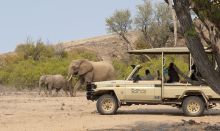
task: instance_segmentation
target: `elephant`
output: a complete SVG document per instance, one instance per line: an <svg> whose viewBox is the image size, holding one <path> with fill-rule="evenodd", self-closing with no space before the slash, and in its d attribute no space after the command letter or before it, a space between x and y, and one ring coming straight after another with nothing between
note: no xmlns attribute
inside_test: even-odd
<svg viewBox="0 0 220 131"><path fill-rule="evenodd" d="M72 85L69 85L68 81L61 75L57 74L59 75L42 75L39 80L39 85L40 89L39 94L39 96L43 87L46 95L47 95L47 91L49 90L49 94L51 97L52 93L52 90L55 89L57 94L58 94L59 90L62 89L65 91L66 95L68 95L67 91L70 90L71 86Z"/></svg>
<svg viewBox="0 0 220 131"><path fill-rule="evenodd" d="M72 77L74 76L79 78L79 79L76 83L73 90L73 93L71 93L71 96L76 96L76 92L79 87L80 87L85 83L96 82L101 81L114 80L115 78L115 72L114 68L110 63L102 61L96 62L90 61L86 59L80 59L76 60L73 60L69 66L68 76L69 78L69 83L72 83Z"/></svg>

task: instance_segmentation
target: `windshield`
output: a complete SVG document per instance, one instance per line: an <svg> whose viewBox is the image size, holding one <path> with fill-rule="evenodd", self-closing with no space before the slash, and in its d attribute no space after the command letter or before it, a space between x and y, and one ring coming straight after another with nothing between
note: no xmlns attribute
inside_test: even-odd
<svg viewBox="0 0 220 131"><path fill-rule="evenodd" d="M141 65L139 65L135 66L135 67L127 78L126 80L133 80L133 78L137 75L139 71L142 67Z"/></svg>
<svg viewBox="0 0 220 131"><path fill-rule="evenodd" d="M136 70L135 70L133 74L130 78L129 80L133 80L133 78L134 78L138 75L140 68Z"/></svg>

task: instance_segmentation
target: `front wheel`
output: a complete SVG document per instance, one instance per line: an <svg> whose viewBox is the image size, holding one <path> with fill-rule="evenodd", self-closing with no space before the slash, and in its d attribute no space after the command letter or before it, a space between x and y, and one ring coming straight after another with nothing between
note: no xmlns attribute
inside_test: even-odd
<svg viewBox="0 0 220 131"><path fill-rule="evenodd" d="M195 96L191 96L187 97L186 99L184 99L182 107L184 114L188 116L201 116L204 112L205 108L205 104L203 100L199 97Z"/></svg>
<svg viewBox="0 0 220 131"><path fill-rule="evenodd" d="M115 114L116 110L117 112L118 106L117 100L114 96L110 95L107 94L102 96L98 99L96 106L99 113L103 115L110 115Z"/></svg>

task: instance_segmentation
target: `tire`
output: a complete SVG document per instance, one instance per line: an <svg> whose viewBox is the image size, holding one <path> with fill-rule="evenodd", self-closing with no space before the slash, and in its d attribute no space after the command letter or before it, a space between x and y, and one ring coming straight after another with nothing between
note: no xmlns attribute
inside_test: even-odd
<svg viewBox="0 0 220 131"><path fill-rule="evenodd" d="M185 115L195 117L195 116L199 116L203 115L205 108L205 104L201 97L194 96L190 96L186 98L185 98L182 105L182 109Z"/></svg>
<svg viewBox="0 0 220 131"><path fill-rule="evenodd" d="M99 98L96 104L97 110L101 115L111 115L115 114L118 108L118 104L117 100L114 96L106 94L104 95L103 95L100 97Z"/></svg>

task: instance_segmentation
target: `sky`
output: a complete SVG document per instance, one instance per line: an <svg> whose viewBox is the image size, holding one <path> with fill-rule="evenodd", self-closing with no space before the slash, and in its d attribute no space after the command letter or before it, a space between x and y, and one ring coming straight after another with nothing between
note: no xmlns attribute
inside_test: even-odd
<svg viewBox="0 0 220 131"><path fill-rule="evenodd" d="M29 38L36 40L41 39L46 42L52 43L56 43L66 41L76 40L86 38L103 35L107 34L105 23L105 19L113 14L115 10L120 9L129 9L134 17L136 10L136 5L143 3L143 0L1 0L0 3L0 53L3 53L13 51L16 47L17 44L23 43ZM163 1L164 0L151 0L155 3Z"/></svg>

